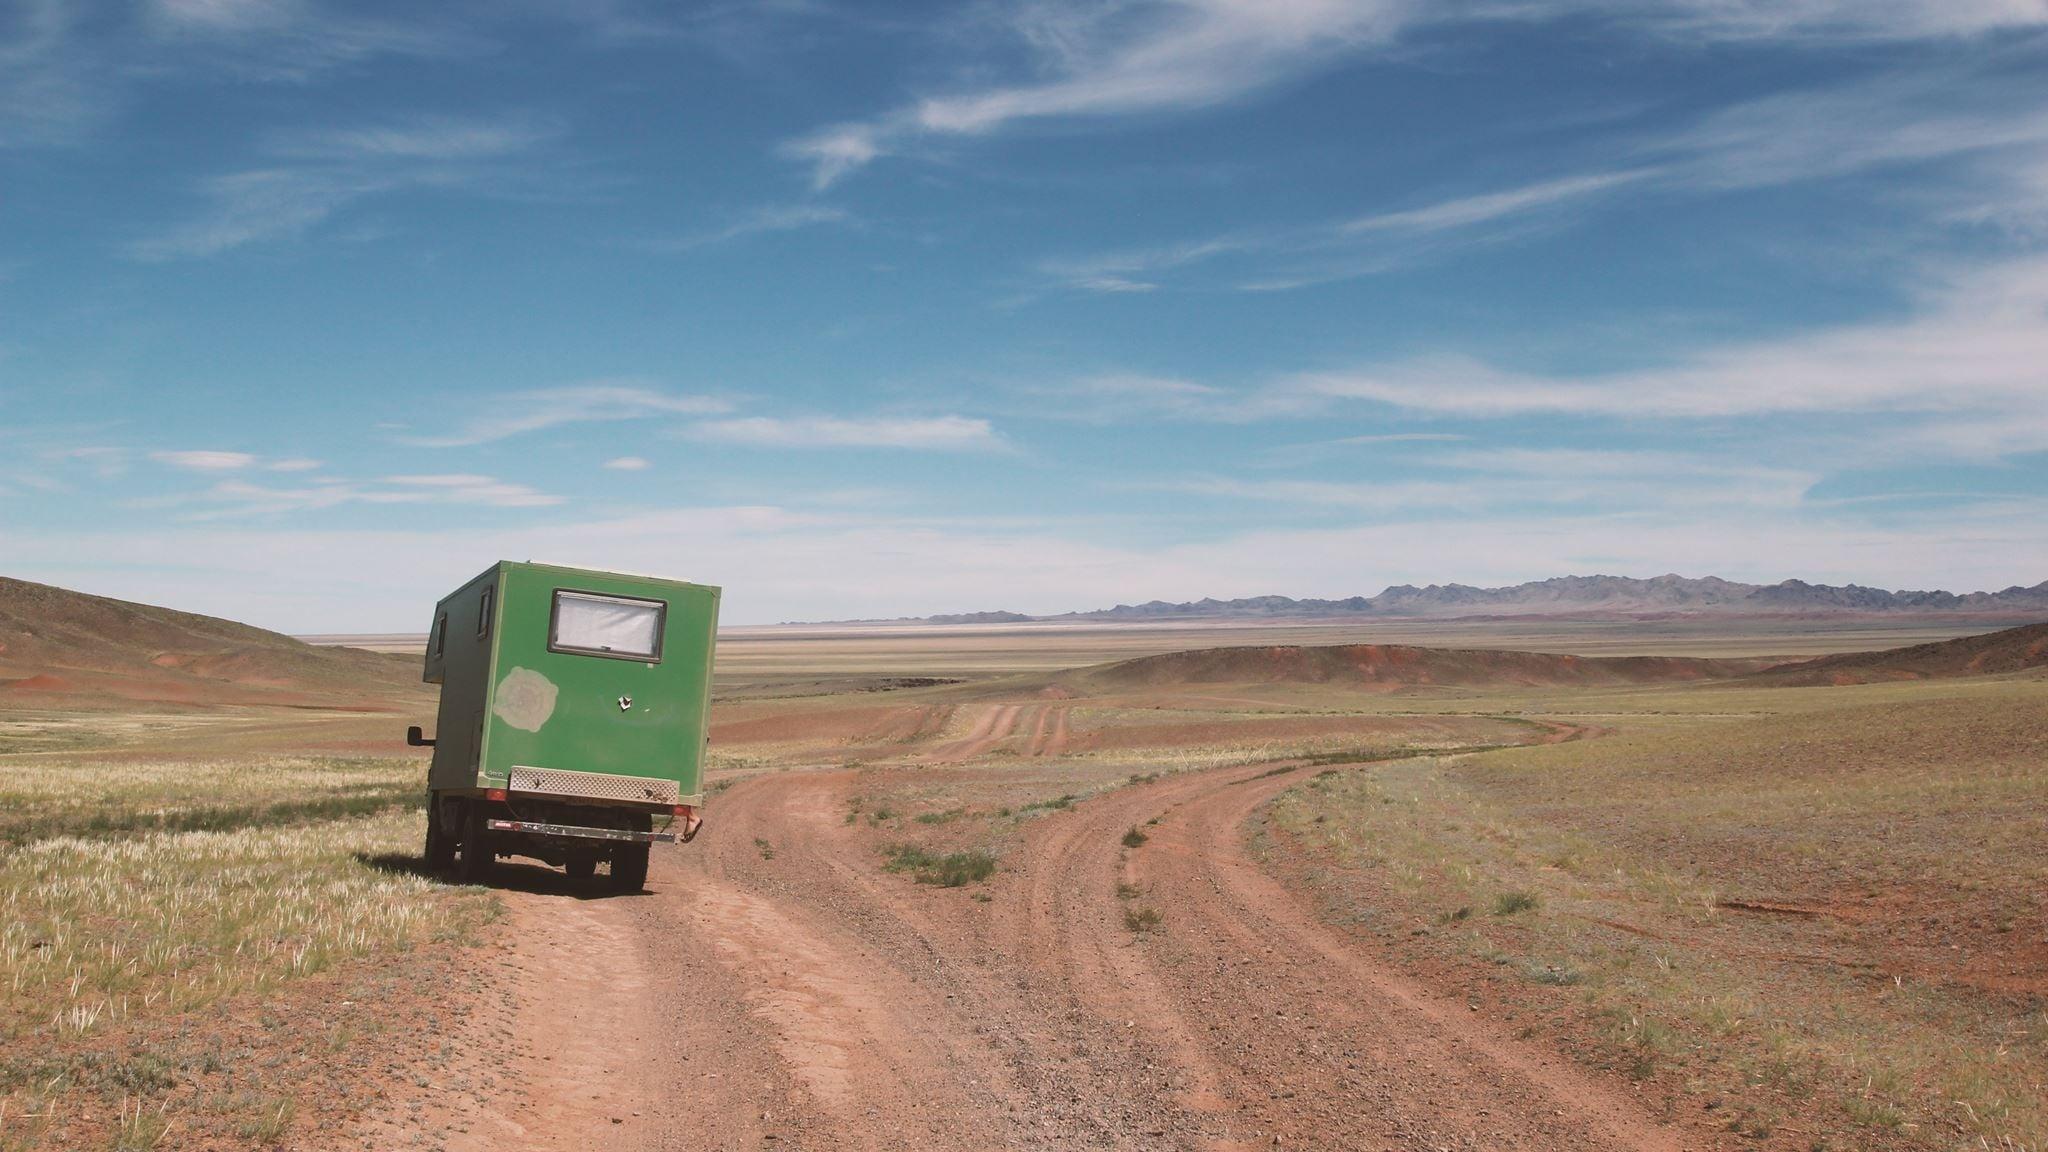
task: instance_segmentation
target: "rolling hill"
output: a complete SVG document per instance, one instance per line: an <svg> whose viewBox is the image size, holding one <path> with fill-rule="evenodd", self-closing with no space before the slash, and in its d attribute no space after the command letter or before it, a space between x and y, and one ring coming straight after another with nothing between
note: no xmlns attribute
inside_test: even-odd
<svg viewBox="0 0 2048 1152"><path fill-rule="evenodd" d="M1089 686L1116 689L1204 684L1325 683L1386 690L1424 686L1473 687L1591 687L1717 681L1784 686L1820 686L1994 674L2048 667L2048 622L1940 642L1879 651L1844 654L1788 663L1680 657L1585 657L1556 653L1382 645L1223 647L1147 656L1081 670L1078 677Z"/></svg>
<svg viewBox="0 0 2048 1152"><path fill-rule="evenodd" d="M1790 686L1842 685L1886 681L1927 679L2014 672L2048 667L2048 622L1990 633L1882 651L1840 654L1773 668L1752 676L1752 680Z"/></svg>
<svg viewBox="0 0 2048 1152"><path fill-rule="evenodd" d="M200 705L238 704L372 708L416 700L432 691L419 682L419 661L341 647L316 647L277 633L216 618L96 596L0 576L0 706L61 703L65 706L118 707L137 704Z"/></svg>

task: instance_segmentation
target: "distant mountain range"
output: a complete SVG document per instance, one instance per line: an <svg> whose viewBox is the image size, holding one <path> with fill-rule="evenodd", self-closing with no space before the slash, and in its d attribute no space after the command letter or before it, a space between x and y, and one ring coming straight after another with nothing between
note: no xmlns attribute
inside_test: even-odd
<svg viewBox="0 0 2048 1152"><path fill-rule="evenodd" d="M908 618L890 622L959 625L1041 622L1134 622L1182 620L1431 619L1484 616L1564 616L1635 617L1672 615L1789 616L1876 614L1960 614L2018 618L2048 616L2048 580L2031 587L2013 586L1997 592L1897 591L1853 585L1817 585L1794 579L1766 585L1669 574L1647 579L1601 575L1560 577L1505 587L1483 588L1459 584L1393 585L1377 595L1331 600L1271 596L1173 603L1161 601L1049 616L995 611Z"/></svg>

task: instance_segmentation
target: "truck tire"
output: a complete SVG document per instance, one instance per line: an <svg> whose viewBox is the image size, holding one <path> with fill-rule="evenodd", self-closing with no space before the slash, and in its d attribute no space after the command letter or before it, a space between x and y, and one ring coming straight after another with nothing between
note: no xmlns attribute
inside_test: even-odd
<svg viewBox="0 0 2048 1152"><path fill-rule="evenodd" d="M445 874L455 861L456 839L448 835L443 826L442 801L438 791L429 790L426 810L426 832L423 862L426 870L434 875Z"/></svg>
<svg viewBox="0 0 2048 1152"><path fill-rule="evenodd" d="M463 831L459 854L458 877L462 883L479 885L488 882L495 860L495 854L489 843L486 806L481 799L471 798L463 803L464 812Z"/></svg>
<svg viewBox="0 0 2048 1152"><path fill-rule="evenodd" d="M649 867L650 844L645 843L631 843L618 846L612 861L610 878L612 891L622 893L637 893L643 891Z"/></svg>

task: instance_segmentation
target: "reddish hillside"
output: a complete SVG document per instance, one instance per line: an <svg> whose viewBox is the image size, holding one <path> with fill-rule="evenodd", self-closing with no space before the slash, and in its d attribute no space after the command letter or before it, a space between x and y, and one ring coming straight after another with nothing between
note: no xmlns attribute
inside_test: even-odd
<svg viewBox="0 0 2048 1152"><path fill-rule="evenodd" d="M1889 650L1843 654L1771 668L1751 677L1752 681L1792 686L1825 686L2005 673L2048 667L2048 622L1967 637Z"/></svg>
<svg viewBox="0 0 2048 1152"><path fill-rule="evenodd" d="M417 660L337 647L315 647L283 635L220 619L90 595L0 576L0 706L54 704L114 707L137 702L185 704L269 704L365 707L422 694Z"/></svg>
<svg viewBox="0 0 2048 1152"><path fill-rule="evenodd" d="M1144 687L1221 683L1337 683L1397 688L1411 686L1601 686L1698 681L1734 677L1756 670L1757 662L1677 657L1592 657L1515 651L1450 649L1371 644L1321 647L1284 646L1219 648L1166 654L1105 665L1088 673L1091 680L1106 687Z"/></svg>

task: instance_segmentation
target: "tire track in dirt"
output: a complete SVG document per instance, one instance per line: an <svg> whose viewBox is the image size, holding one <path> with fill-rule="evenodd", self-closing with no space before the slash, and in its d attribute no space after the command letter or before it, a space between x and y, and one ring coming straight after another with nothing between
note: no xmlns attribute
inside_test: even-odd
<svg viewBox="0 0 2048 1152"><path fill-rule="evenodd" d="M1036 720L1026 750L1026 755L1032 757L1057 757L1063 754L1068 740L1068 707L1064 705L1047 705L1038 707Z"/></svg>
<svg viewBox="0 0 2048 1152"><path fill-rule="evenodd" d="M1157 962L1184 999L1232 1005L1230 1024L1215 1035L1232 1052L1233 1071L1247 1073L1236 1092L1267 1130L1295 1139L1345 1132L1352 1138L1500 1148L1628 1148L1678 1152L1679 1137L1648 1121L1638 1106L1563 1061L1516 1042L1458 1002L1436 995L1386 967L1319 920L1303 900L1258 867L1245 853L1240 827L1263 803L1320 769L1305 768L1277 777L1253 777L1226 787L1206 789L1173 804L1130 860L1130 874L1167 913L1173 944L1156 951Z"/></svg>
<svg viewBox="0 0 2048 1152"><path fill-rule="evenodd" d="M1013 735L1026 706L1017 704L1003 704L988 708L965 737L939 746L924 754L920 759L932 763L943 763L965 761L989 752Z"/></svg>
<svg viewBox="0 0 2048 1152"><path fill-rule="evenodd" d="M582 901L563 894L569 885L508 893L515 928L511 1020L492 1026L517 1041L494 1109L462 1115L469 1148L650 1149L1032 1149L1487 1148L1550 1152L1675 1152L1681 1144L1621 1092L1390 970L1364 945L1321 923L1301 898L1256 867L1243 844L1243 822L1274 795L1318 770L1248 767L1178 775L1113 791L1029 822L984 895L925 887L882 871L875 843L843 818L861 777L849 771L784 773L744 780L719 797L710 831L692 847L659 853L648 897ZM967 742L999 741L1019 723L1020 706L1003 706L980 718ZM1134 933L1122 915L1133 903L1162 911L1163 932ZM1038 717L1032 733L1058 734L1061 719ZM1150 840L1126 851L1119 841L1135 826ZM1143 891L1133 902L1118 898L1119 878Z"/></svg>

